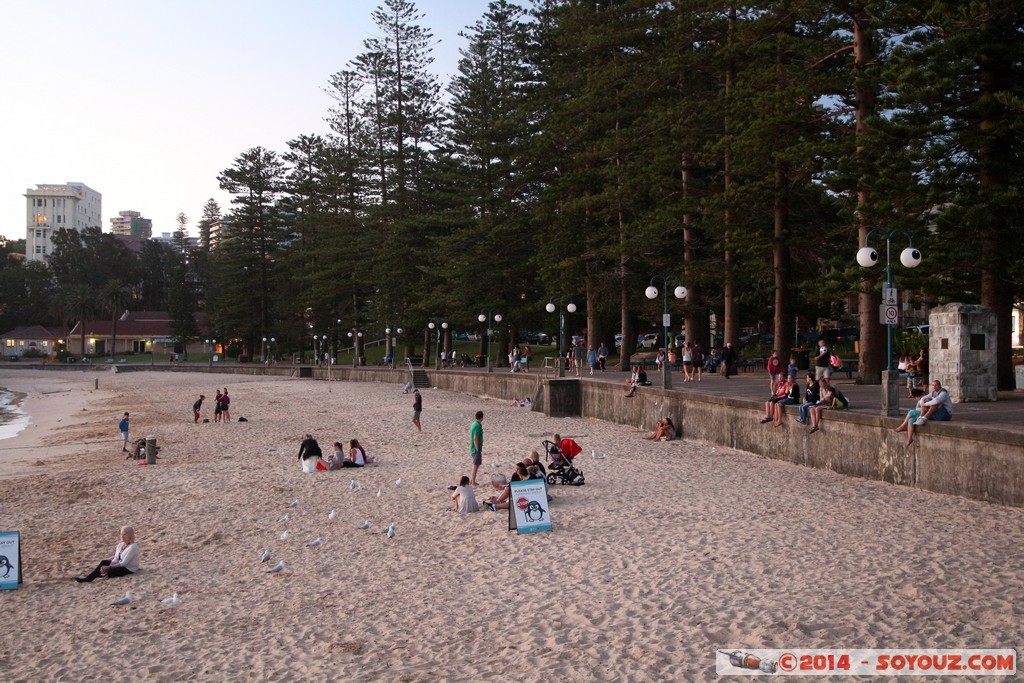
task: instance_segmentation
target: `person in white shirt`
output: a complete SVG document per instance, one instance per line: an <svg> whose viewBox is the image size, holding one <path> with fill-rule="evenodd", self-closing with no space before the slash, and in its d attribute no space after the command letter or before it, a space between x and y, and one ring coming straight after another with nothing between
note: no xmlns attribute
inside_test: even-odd
<svg viewBox="0 0 1024 683"><path fill-rule="evenodd" d="M343 462L343 467L362 467L366 464L365 453L357 439L350 440L349 459Z"/></svg>
<svg viewBox="0 0 1024 683"><path fill-rule="evenodd" d="M943 388L938 380L934 380L931 385L932 391L925 396L921 406L922 414L914 423L915 426L922 426L930 420L939 421L947 421L951 420L953 409L952 401L947 390Z"/></svg>
<svg viewBox="0 0 1024 683"><path fill-rule="evenodd" d="M470 484L468 476L462 476L458 486L452 496L454 503L454 510L460 513L467 513L481 511L479 505L475 497L474 491Z"/></svg>
<svg viewBox="0 0 1024 683"><path fill-rule="evenodd" d="M102 560L91 573L83 577L75 577L78 583L89 582L101 577L110 578L129 575L138 571L141 557L141 551L135 540L134 529L130 526L123 526L120 530L121 542L116 546L114 556L109 559Z"/></svg>

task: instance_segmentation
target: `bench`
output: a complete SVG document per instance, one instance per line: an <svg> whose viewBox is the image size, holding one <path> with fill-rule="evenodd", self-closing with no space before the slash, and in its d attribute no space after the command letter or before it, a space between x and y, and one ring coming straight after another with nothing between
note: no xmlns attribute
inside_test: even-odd
<svg viewBox="0 0 1024 683"><path fill-rule="evenodd" d="M851 379L853 373L858 372L859 366L858 359L841 359L843 364L839 367L834 367L830 366L830 375L838 373L846 373L847 379Z"/></svg>

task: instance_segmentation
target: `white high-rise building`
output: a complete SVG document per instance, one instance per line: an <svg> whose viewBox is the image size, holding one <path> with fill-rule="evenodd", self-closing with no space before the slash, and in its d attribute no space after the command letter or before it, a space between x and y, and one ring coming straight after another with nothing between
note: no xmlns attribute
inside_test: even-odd
<svg viewBox="0 0 1024 683"><path fill-rule="evenodd" d="M141 217L141 212L129 210L127 211L120 211L118 216L110 219L111 232L116 235L133 236L149 239L152 235L152 220Z"/></svg>
<svg viewBox="0 0 1024 683"><path fill-rule="evenodd" d="M80 232L89 227L101 227L101 194L82 183L71 182L63 185L47 184L37 185L35 189L28 188L25 194L27 210L26 259L35 261L44 260L53 252L52 233L58 229L63 228Z"/></svg>

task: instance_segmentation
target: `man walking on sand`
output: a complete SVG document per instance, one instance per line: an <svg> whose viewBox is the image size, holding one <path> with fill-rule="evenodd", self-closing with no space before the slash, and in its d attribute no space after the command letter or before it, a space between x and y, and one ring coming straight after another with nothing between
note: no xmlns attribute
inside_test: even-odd
<svg viewBox="0 0 1024 683"><path fill-rule="evenodd" d="M122 452L128 452L127 446L129 439L129 413L125 412L118 425L118 426L123 438L123 445Z"/></svg>
<svg viewBox="0 0 1024 683"><path fill-rule="evenodd" d="M470 486L477 486L477 473L479 468L482 463L482 455L483 435L482 420L484 415L482 411L477 411L475 415L475 420L471 425L469 432L470 438L470 451L472 458L472 465L470 479Z"/></svg>
<svg viewBox="0 0 1024 683"><path fill-rule="evenodd" d="M414 389L413 393L414 395L413 413L412 422L416 427L418 431L422 431L420 420L420 416L422 409L422 397L418 389Z"/></svg>
<svg viewBox="0 0 1024 683"><path fill-rule="evenodd" d="M199 421L201 416L201 408L205 397L204 395L200 395L199 399L193 404L194 422L196 425Z"/></svg>

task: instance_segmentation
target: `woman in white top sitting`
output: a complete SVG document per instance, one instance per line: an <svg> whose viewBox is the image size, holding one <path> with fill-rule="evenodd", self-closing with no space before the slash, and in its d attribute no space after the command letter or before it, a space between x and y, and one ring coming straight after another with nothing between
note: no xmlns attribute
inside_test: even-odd
<svg viewBox="0 0 1024 683"><path fill-rule="evenodd" d="M109 578L129 575L138 571L141 557L141 551L135 540L134 529L130 526L125 526L120 529L121 542L116 546L114 556L110 559L102 560L89 575L75 578L79 583L86 582L91 582L97 578L104 577Z"/></svg>
<svg viewBox="0 0 1024 683"><path fill-rule="evenodd" d="M470 484L469 477L464 475L461 478L458 486L452 496L454 504L454 510L460 513L479 512L480 508L476 499L474 491Z"/></svg>
<svg viewBox="0 0 1024 683"><path fill-rule="evenodd" d="M366 463L365 452L356 439L350 440L349 459L342 463L344 467L363 467Z"/></svg>

